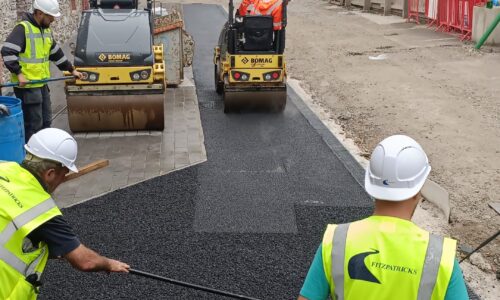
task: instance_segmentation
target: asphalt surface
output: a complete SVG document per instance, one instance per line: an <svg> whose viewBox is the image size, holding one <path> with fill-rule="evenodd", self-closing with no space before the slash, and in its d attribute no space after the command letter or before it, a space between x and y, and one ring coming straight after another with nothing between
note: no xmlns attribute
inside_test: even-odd
<svg viewBox="0 0 500 300"><path fill-rule="evenodd" d="M220 6L196 4L184 6L184 13L187 29L195 38L196 52L193 66L207 153L207 162L129 187L63 210L65 217L74 227L83 243L105 255L128 262L133 268L175 279L263 299L292 299L297 296L327 223L349 222L370 215L373 204L359 184L361 171L338 143L293 94L289 94L288 104L283 114L261 113L223 114L222 99L214 92L212 51L226 17ZM225 299L221 297L132 275L83 273L74 270L64 261L50 260L45 273L41 299Z"/></svg>

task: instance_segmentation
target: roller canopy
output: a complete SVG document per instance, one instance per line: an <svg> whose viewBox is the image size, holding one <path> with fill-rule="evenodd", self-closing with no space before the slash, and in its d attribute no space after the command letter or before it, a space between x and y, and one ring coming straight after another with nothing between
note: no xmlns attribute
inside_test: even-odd
<svg viewBox="0 0 500 300"><path fill-rule="evenodd" d="M152 36L149 15L148 11L140 11L133 9L96 9L82 12L82 17L79 28L75 53L75 66L106 66L153 65L154 61L152 50Z"/></svg>

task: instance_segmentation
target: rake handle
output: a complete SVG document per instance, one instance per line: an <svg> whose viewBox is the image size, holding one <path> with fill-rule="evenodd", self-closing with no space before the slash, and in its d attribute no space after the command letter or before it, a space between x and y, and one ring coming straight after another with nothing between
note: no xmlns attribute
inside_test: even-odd
<svg viewBox="0 0 500 300"><path fill-rule="evenodd" d="M150 273L134 269L129 269L129 273L140 276L165 282L190 288L204 291L236 299L251 300L257 300L259 299L246 296L231 293L207 287L202 286L181 281L169 278L164 277Z"/></svg>
<svg viewBox="0 0 500 300"><path fill-rule="evenodd" d="M76 77L74 76L66 76L62 77L52 78L46 79L29 81L25 84L32 84L45 83L54 81L67 80L73 79ZM15 83L8 83L0 85L0 88L9 87L14 87L19 85L19 82Z"/></svg>

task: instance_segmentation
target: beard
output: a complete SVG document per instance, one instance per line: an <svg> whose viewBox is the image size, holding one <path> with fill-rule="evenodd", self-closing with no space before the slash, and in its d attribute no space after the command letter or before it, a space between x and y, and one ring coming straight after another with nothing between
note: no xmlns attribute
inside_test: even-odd
<svg viewBox="0 0 500 300"><path fill-rule="evenodd" d="M48 29L50 26L51 22L49 21L44 21L43 23L42 21L41 28L46 29Z"/></svg>

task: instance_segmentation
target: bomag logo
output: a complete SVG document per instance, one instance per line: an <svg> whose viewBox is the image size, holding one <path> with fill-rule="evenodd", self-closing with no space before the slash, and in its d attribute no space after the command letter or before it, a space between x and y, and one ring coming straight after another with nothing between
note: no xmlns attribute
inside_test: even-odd
<svg viewBox="0 0 500 300"><path fill-rule="evenodd" d="M127 61L131 59L131 55L127 53L111 53L105 54L107 53L101 53L100 55L99 53L98 59L102 62L118 62Z"/></svg>
<svg viewBox="0 0 500 300"><path fill-rule="evenodd" d="M265 64L272 63L272 58L251 58L251 64Z"/></svg>

